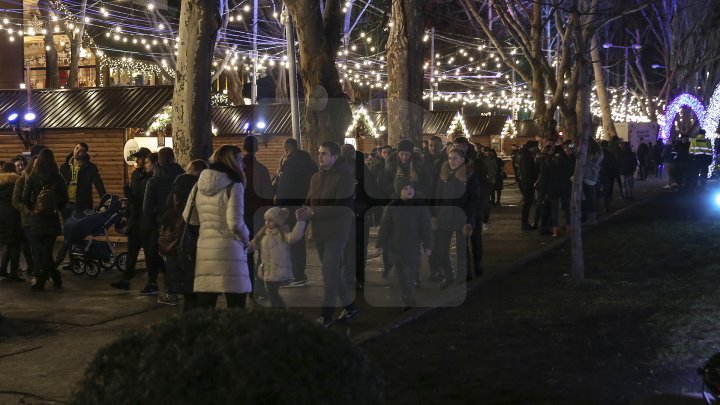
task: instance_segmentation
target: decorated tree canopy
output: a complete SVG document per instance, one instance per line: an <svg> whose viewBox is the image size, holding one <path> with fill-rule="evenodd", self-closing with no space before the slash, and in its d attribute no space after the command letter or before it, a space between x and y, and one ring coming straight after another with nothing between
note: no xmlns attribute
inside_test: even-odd
<svg viewBox="0 0 720 405"><path fill-rule="evenodd" d="M353 121L346 131L345 138L354 138L354 139L370 137L376 138L380 136L375 128L371 119L367 111L363 106L356 111L353 117Z"/></svg>
<svg viewBox="0 0 720 405"><path fill-rule="evenodd" d="M460 137L469 137L469 136L464 120L460 114L456 114L451 123L447 133L448 138L453 139Z"/></svg>
<svg viewBox="0 0 720 405"><path fill-rule="evenodd" d="M517 133L517 131L514 122L512 118L508 118L502 130L501 135L503 137L515 138Z"/></svg>

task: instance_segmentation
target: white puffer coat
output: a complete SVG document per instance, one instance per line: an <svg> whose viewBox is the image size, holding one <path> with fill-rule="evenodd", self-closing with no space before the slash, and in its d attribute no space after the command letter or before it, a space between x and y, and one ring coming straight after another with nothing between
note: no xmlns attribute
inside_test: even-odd
<svg viewBox="0 0 720 405"><path fill-rule="evenodd" d="M258 271L258 277L264 281L276 282L279 281L286 281L293 278L292 267L292 262L290 252L290 244L296 243L302 238L306 225L306 221L298 221L291 232L287 231L284 232L277 228L270 230L263 228L253 240L251 243L250 251L259 250L262 262Z"/></svg>
<svg viewBox="0 0 720 405"><path fill-rule="evenodd" d="M242 183L233 182L227 174L211 169L202 172L190 195L190 199L195 195L195 208L188 223L200 226L200 233L198 241L194 285L194 292L239 293L248 293L252 291L247 262L246 248L249 244L249 231L243 219L244 209L244 188ZM184 216L187 220L191 207L190 200L185 207Z"/></svg>

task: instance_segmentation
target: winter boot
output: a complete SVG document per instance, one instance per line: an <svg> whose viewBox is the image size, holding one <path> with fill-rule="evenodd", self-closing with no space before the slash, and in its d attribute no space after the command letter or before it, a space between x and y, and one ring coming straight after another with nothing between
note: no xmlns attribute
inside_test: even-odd
<svg viewBox="0 0 720 405"><path fill-rule="evenodd" d="M552 236L555 237L559 237L560 235L560 227L552 227Z"/></svg>

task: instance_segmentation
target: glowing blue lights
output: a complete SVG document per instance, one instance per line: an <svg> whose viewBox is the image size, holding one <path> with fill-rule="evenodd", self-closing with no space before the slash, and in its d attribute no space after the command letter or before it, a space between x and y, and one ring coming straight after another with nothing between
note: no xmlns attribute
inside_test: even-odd
<svg viewBox="0 0 720 405"><path fill-rule="evenodd" d="M14 123L17 119L20 116L16 113L12 113L7 117L7 121L10 123Z"/></svg>
<svg viewBox="0 0 720 405"><path fill-rule="evenodd" d="M36 118L36 114L32 112L27 112L23 117L26 122L31 122L35 120Z"/></svg>
<svg viewBox="0 0 720 405"><path fill-rule="evenodd" d="M256 127L257 129L262 130L266 128L266 123L263 121L259 121L258 123L257 121Z"/></svg>
<svg viewBox="0 0 720 405"><path fill-rule="evenodd" d="M665 109L665 119L659 131L658 137L663 139L664 143L670 140L671 131L676 115L680 112L682 107L686 106L691 108L697 117L700 127L705 128L706 115L707 115L706 109L703 103L696 97L687 93L683 93L675 98ZM714 133L714 127L713 130L708 133Z"/></svg>
<svg viewBox="0 0 720 405"><path fill-rule="evenodd" d="M242 127L243 131L248 131L250 129L250 125L249 122L245 122L243 126Z"/></svg>

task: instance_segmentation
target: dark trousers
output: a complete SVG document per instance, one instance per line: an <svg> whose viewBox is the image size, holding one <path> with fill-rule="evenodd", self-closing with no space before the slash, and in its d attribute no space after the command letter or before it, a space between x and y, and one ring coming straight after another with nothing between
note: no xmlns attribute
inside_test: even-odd
<svg viewBox="0 0 720 405"><path fill-rule="evenodd" d="M611 176L603 177L601 176L600 180L601 184L602 195L605 212L610 212L610 203L612 199L614 184L614 180Z"/></svg>
<svg viewBox="0 0 720 405"><path fill-rule="evenodd" d="M33 274L34 263L31 246L30 240L28 235L29 229L28 227L23 227L21 233L21 250L26 262L27 274Z"/></svg>
<svg viewBox="0 0 720 405"><path fill-rule="evenodd" d="M535 217L535 221L541 231L548 230L550 226L550 216L551 210L549 201L546 194L540 190L536 190L536 202Z"/></svg>
<svg viewBox="0 0 720 405"><path fill-rule="evenodd" d="M583 191L584 199L581 204L582 216L583 220L585 220L588 213L597 213L597 189L596 185L589 185L583 182Z"/></svg>
<svg viewBox="0 0 720 405"><path fill-rule="evenodd" d="M57 236L53 235L35 235L31 234L30 238L33 248L34 260L38 274L37 284L38 288L43 288L48 278L51 278L56 286L60 286L62 284L61 275L54 264L53 253L53 249Z"/></svg>
<svg viewBox="0 0 720 405"><path fill-rule="evenodd" d="M401 288L402 299L404 304L410 304L415 300L413 299L414 287L413 283L416 277L414 276L419 272L418 265L411 264L395 263L394 267L397 273L398 281Z"/></svg>
<svg viewBox="0 0 720 405"><path fill-rule="evenodd" d="M624 192L623 189L623 185L621 177L619 174L615 174L617 175L614 175L614 180L612 181L616 181L620 190L621 198L625 198Z"/></svg>
<svg viewBox="0 0 720 405"><path fill-rule="evenodd" d="M535 202L535 190L530 186L521 188L523 198L523 202L521 214L521 225L529 225L529 220L530 212L532 207ZM538 219L536 215L535 222L538 222Z"/></svg>
<svg viewBox="0 0 720 405"><path fill-rule="evenodd" d="M445 253L437 251L437 244L440 236L439 234L440 230L433 230L433 239L435 247L432 252L428 259L429 269L430 267L431 276L437 277L443 274L442 265L442 260L445 260L440 256Z"/></svg>
<svg viewBox="0 0 720 405"><path fill-rule="evenodd" d="M198 295L194 293L187 293L183 294L184 299L183 300L183 313L186 313L190 311L198 308Z"/></svg>
<svg viewBox="0 0 720 405"><path fill-rule="evenodd" d="M56 266L60 265L64 260L68 253L71 247L69 240L64 239L57 254L55 258L55 262ZM62 219L64 224L74 213L76 206L74 203L68 203L65 207L61 212Z"/></svg>
<svg viewBox="0 0 720 405"><path fill-rule="evenodd" d="M6 244L4 252L2 256L2 260L0 264L0 273L7 274L8 272L8 266L10 266L10 273L18 275L19 271L19 263L21 248L21 243L17 242L19 243Z"/></svg>
<svg viewBox="0 0 720 405"><path fill-rule="evenodd" d="M163 266L163 261L158 252L158 229L147 229L140 232L132 232L128 237L128 250L126 264L126 269L124 273L124 278L130 280L135 275L138 255L141 248L144 250L145 256L146 267L148 274L148 284L157 284L157 279L162 266Z"/></svg>
<svg viewBox="0 0 720 405"><path fill-rule="evenodd" d="M482 231L482 223L477 218L473 227L473 232L470 238L470 245L472 252L472 263L474 274L475 276L479 276L483 273L482 260L483 254ZM464 239L466 238L462 236Z"/></svg>
<svg viewBox="0 0 720 405"><path fill-rule="evenodd" d="M349 310L354 309L353 295L348 288L343 276L341 269L341 257L346 242L335 240L316 240L316 244L321 263L323 280L324 293L322 303L322 316L327 321L332 319L338 299L341 306Z"/></svg>
<svg viewBox="0 0 720 405"><path fill-rule="evenodd" d="M464 279L467 271L467 238L463 236L461 231L445 230L437 230L438 239L435 245L435 249L437 253L437 263L445 278L450 280L459 279ZM456 241L456 250L457 254L456 261L456 270L454 273L450 252L450 247L453 235L455 235Z"/></svg>
<svg viewBox="0 0 720 405"><path fill-rule="evenodd" d="M551 206L551 223L553 227L560 227L560 209L562 208L564 215L565 219L565 223L568 227L570 224L570 202L569 196L565 196L561 197L550 198Z"/></svg>
<svg viewBox="0 0 720 405"><path fill-rule="evenodd" d="M357 229L359 224L358 217L356 216L353 218L351 231L349 234L349 238L345 246L343 253L342 260L343 276L347 282L358 281L356 277L357 267L356 257L358 248L357 243L362 241L362 234L358 235Z"/></svg>
<svg viewBox="0 0 720 405"><path fill-rule="evenodd" d="M216 306L219 293L197 293L197 307L200 309L214 309ZM246 293L225 293L228 308L236 308L245 309Z"/></svg>
<svg viewBox="0 0 720 405"><path fill-rule="evenodd" d="M286 305L283 299L279 293L279 289L283 282L275 281L265 281L264 284L270 300L271 306L277 308L285 308Z"/></svg>
<svg viewBox="0 0 720 405"><path fill-rule="evenodd" d="M301 281L307 279L306 272L306 240L304 234L299 241L290 245L290 252L292 265L293 277L294 281ZM296 223L295 212L298 207L285 207L290 211L286 222L290 230L293 229Z"/></svg>
<svg viewBox="0 0 720 405"><path fill-rule="evenodd" d="M647 172L646 169L647 163L645 158L639 158L638 173L638 179L641 180L646 180L647 176Z"/></svg>

